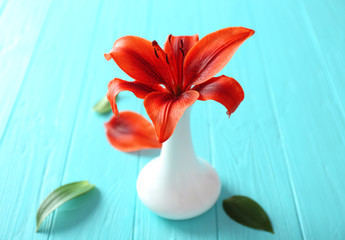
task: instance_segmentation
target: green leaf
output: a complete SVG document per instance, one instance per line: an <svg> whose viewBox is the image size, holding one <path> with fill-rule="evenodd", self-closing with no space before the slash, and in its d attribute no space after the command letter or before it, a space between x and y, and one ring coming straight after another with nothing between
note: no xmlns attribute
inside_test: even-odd
<svg viewBox="0 0 345 240"><path fill-rule="evenodd" d="M36 219L36 233L47 216L56 209L60 206L68 201L86 193L93 189L96 185L91 184L87 181L80 181L64 185L56 189L47 196L41 204L37 212Z"/></svg>
<svg viewBox="0 0 345 240"><path fill-rule="evenodd" d="M269 217L261 206L253 200L247 197L243 196L233 196L229 198L224 200L223 201L223 207L227 215L235 221L243 225L256 229L263 230L269 232L274 233Z"/></svg>
<svg viewBox="0 0 345 240"><path fill-rule="evenodd" d="M106 96L105 96L94 105L93 110L100 114L105 114L110 112L111 110L111 106Z"/></svg>

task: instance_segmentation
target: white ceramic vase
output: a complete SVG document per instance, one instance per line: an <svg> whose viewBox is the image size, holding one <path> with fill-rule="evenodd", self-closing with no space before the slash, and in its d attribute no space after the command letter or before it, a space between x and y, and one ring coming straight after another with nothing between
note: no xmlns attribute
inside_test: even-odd
<svg viewBox="0 0 345 240"><path fill-rule="evenodd" d="M218 175L212 166L207 162L197 157L193 147L190 128L190 116L191 108L188 108L178 123L173 135L163 144L160 156L149 162L140 172L137 181L137 188L138 196L147 207L159 216L170 219L188 219L199 215L205 212L213 206L219 197L221 185Z"/></svg>

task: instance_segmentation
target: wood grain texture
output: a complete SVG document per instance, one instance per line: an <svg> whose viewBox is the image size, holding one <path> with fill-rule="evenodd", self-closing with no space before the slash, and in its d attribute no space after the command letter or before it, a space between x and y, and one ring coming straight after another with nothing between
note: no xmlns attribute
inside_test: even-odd
<svg viewBox="0 0 345 240"><path fill-rule="evenodd" d="M345 81L345 54L344 1L268 1L264 3L252 0L242 1L181 1L133 0L129 2L106 0L85 3L69 1L40 1L35 4L19 0L3 0L0 6L0 239L227 239L345 239L344 201L345 163ZM100 116L91 111L93 104L105 95L108 81L115 77L129 79L112 61L106 62L102 54L108 52L117 38L126 35L137 35L163 44L168 35L188 35L199 33L200 37L218 29L229 26L244 26L256 30L256 34L241 47L228 65L221 73L233 77L241 83L245 92L245 99L236 112L228 120L224 106L212 101L195 103L192 112L192 136L197 154L217 168L223 185L220 199L208 212L196 218L183 221L173 221L160 218L149 211L139 200L136 193L136 178L141 168L160 153L155 149L129 154L119 152L108 145L103 125L112 115ZM249 229L237 224L226 216L222 208L221 200L235 194L247 195L259 202L271 218L276 235ZM61 207L45 221L40 233L35 234L35 214L40 202L59 185L79 180L88 180L97 186L96 190ZM119 109L139 112L147 117L141 101L129 93L122 93L119 100Z"/></svg>
<svg viewBox="0 0 345 240"><path fill-rule="evenodd" d="M344 68L339 68L335 76L330 75L329 66L330 62L325 60L323 53L327 48L343 48L331 35L327 36L328 47L323 50L320 45L321 36L317 38L314 31L321 32L329 30L315 21L313 27L306 6L308 6L310 12L330 10L330 6L315 5L311 3L298 2L294 4L281 5L282 9L295 10L296 14L287 22L283 19L288 17L288 13L280 20L274 19L276 24L280 24L284 30L280 37L286 41L286 47L292 42L298 50L290 51L288 55L277 62L270 60L276 56L282 56L286 51L266 42L262 39L259 43L265 50L262 54L263 60L272 94L272 102L274 106L275 118L278 123L282 149L287 161L287 166L293 186L297 209L304 239L342 239L345 235L344 229L339 226L344 224L344 220L338 212L344 212L344 205L340 203L343 195L344 171L344 156L343 147L344 119L342 103L344 89L336 79L344 74ZM265 21L261 16L255 17L257 24L270 25L269 20ZM329 14L323 14L321 20L331 23L333 17ZM293 35L287 31L291 25L295 26ZM304 36L298 39L294 36ZM289 94L282 94L285 90ZM282 82L287 83L286 87ZM339 27L335 26L334 30ZM254 5L253 12L255 14Z"/></svg>
<svg viewBox="0 0 345 240"><path fill-rule="evenodd" d="M43 27L43 23L46 18L49 6L51 1L43 1L34 8L30 2L18 0L8 1L4 0L0 6L0 28L1 32L0 43L0 99L1 106L0 111L0 117L1 121L0 128L0 141L11 113L14 107L15 101L23 81L30 66L30 62L34 55L39 45L37 41Z"/></svg>
<svg viewBox="0 0 345 240"><path fill-rule="evenodd" d="M32 230L35 220L35 213L39 204L46 195L62 183L62 177L66 167L65 161L68 151L79 99L79 90L82 84L83 72L88 54L85 50L90 48L91 33L86 25L82 28L83 24L93 25L96 15L97 4L91 5L79 14L80 18L74 18L75 13L83 6L77 3L73 4L55 1L47 14L46 25L37 43L40 44L33 56L31 67L26 74L26 78L16 102L16 106L13 110L0 147L0 168L4 170L1 175L0 188L1 213L4 218L3 227L0 234L5 239L41 238L46 239L50 234L35 234ZM49 232L50 218L42 228ZM57 33L56 29L64 29ZM70 64L65 64L67 59Z"/></svg>

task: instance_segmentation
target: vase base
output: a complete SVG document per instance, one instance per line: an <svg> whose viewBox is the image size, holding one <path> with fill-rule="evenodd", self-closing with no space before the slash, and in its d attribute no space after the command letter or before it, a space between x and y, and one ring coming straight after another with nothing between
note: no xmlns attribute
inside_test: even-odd
<svg viewBox="0 0 345 240"><path fill-rule="evenodd" d="M180 171L174 172L167 172L162 169L161 162L158 157L149 162L140 172L137 181L137 191L139 197L146 207L158 215L168 219L181 220L195 217L209 210L215 203L220 195L221 185L218 175L214 168L206 161L199 159L198 164L192 168L181 169Z"/></svg>

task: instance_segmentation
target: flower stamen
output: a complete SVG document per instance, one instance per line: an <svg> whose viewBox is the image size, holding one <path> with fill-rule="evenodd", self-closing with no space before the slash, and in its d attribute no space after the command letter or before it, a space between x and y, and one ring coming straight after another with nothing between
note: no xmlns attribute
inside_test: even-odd
<svg viewBox="0 0 345 240"><path fill-rule="evenodd" d="M154 49L155 54L157 58L158 59L159 59L161 63L163 63L165 64L161 66L165 69L166 73L168 78L171 79L171 82L165 81L165 85L169 88L170 92L175 93L173 85L177 84L176 83L176 79L173 72L172 65L170 65L169 58L168 54L161 48L157 42L156 40L152 41L152 45ZM167 66L166 70L165 67L165 66ZM165 77L163 76L162 76L163 78ZM164 61L165 58L165 63ZM165 65L166 64L168 65Z"/></svg>
<svg viewBox="0 0 345 240"><path fill-rule="evenodd" d="M183 58L184 56L184 52L182 48L179 48L179 50L181 51Z"/></svg>
<svg viewBox="0 0 345 240"><path fill-rule="evenodd" d="M154 51L157 58L159 59L159 57L157 53L156 48L154 48Z"/></svg>

